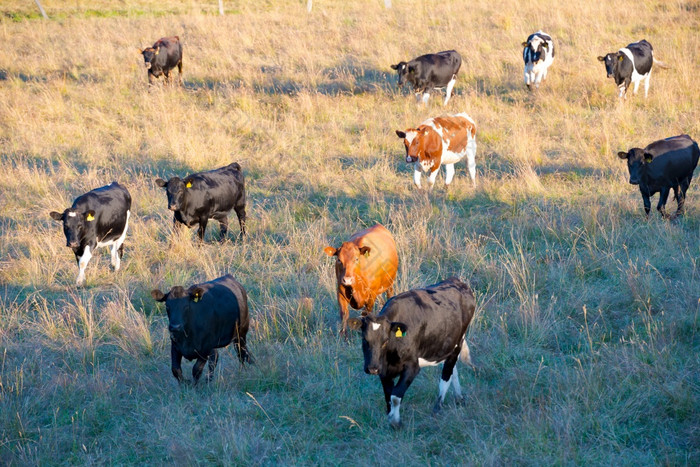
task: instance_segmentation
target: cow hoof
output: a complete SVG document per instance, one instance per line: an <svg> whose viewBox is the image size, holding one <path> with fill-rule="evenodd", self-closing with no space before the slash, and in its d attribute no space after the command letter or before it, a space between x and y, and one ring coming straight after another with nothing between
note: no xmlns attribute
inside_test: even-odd
<svg viewBox="0 0 700 467"><path fill-rule="evenodd" d="M435 404L433 408L433 414L438 414L442 409L442 403L439 399Z"/></svg>
<svg viewBox="0 0 700 467"><path fill-rule="evenodd" d="M456 405L460 407L466 405L466 398L463 396L457 396L456 395L455 400Z"/></svg>
<svg viewBox="0 0 700 467"><path fill-rule="evenodd" d="M403 426L401 422L402 421L395 422L391 420L390 421L390 427L395 430L400 430Z"/></svg>

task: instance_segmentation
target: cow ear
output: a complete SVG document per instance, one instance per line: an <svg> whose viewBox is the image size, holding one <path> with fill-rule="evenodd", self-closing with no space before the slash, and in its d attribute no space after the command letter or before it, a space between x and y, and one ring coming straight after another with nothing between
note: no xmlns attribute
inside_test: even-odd
<svg viewBox="0 0 700 467"><path fill-rule="evenodd" d="M524 47L527 47L528 46L528 42L527 41L523 41L521 45Z"/></svg>
<svg viewBox="0 0 700 467"><path fill-rule="evenodd" d="M359 248L359 251L361 255L369 255L371 248L367 246L363 246Z"/></svg>
<svg viewBox="0 0 700 467"><path fill-rule="evenodd" d="M51 218L57 221L59 221L63 220L65 210L64 213L60 213L55 211L53 211L49 214Z"/></svg>
<svg viewBox="0 0 700 467"><path fill-rule="evenodd" d="M151 295L154 300L160 302L164 302L166 299L166 294L165 294L158 289L155 289L151 291Z"/></svg>
<svg viewBox="0 0 700 467"><path fill-rule="evenodd" d="M160 178L157 178L155 181L156 184L160 187L165 187L167 184L168 183L164 180Z"/></svg>
<svg viewBox="0 0 700 467"><path fill-rule="evenodd" d="M362 320L357 318L352 318L348 319L347 324L348 328L352 330L357 330L361 329L362 325Z"/></svg>
<svg viewBox="0 0 700 467"><path fill-rule="evenodd" d="M330 257L337 256L338 250L335 248L329 246L324 248L324 252Z"/></svg>
<svg viewBox="0 0 700 467"><path fill-rule="evenodd" d="M404 139L406 137L406 133L404 131L396 130L396 135L400 138Z"/></svg>
<svg viewBox="0 0 700 467"><path fill-rule="evenodd" d="M402 338L406 336L406 333L407 327L404 323L398 322L391 322L390 327L390 334L395 337L398 338Z"/></svg>
<svg viewBox="0 0 700 467"><path fill-rule="evenodd" d="M645 152L643 158L644 162L648 164L649 163L651 163L653 159L653 155L647 152Z"/></svg>
<svg viewBox="0 0 700 467"><path fill-rule="evenodd" d="M93 210L88 210L85 214L85 220L88 222L90 222L94 221L95 217L95 211Z"/></svg>
<svg viewBox="0 0 700 467"><path fill-rule="evenodd" d="M601 56L598 56L597 59L602 62L605 61L605 57Z"/></svg>
<svg viewBox="0 0 700 467"><path fill-rule="evenodd" d="M395 70L398 70L399 68L399 64L394 64L396 65L390 65L391 68Z"/></svg>
<svg viewBox="0 0 700 467"><path fill-rule="evenodd" d="M191 188L192 186L192 179L188 178L187 178L182 181L185 183L185 187L187 188Z"/></svg>
<svg viewBox="0 0 700 467"><path fill-rule="evenodd" d="M155 55L158 55L159 54L160 46L158 46L155 51Z"/></svg>
<svg viewBox="0 0 700 467"><path fill-rule="evenodd" d="M624 60L624 56L622 54L618 54L618 61L620 61L620 62Z"/></svg>
<svg viewBox="0 0 700 467"><path fill-rule="evenodd" d="M197 302L201 299L204 293L204 289L200 287L195 287L194 289L190 290L190 297L192 301Z"/></svg>
<svg viewBox="0 0 700 467"><path fill-rule="evenodd" d="M628 157L628 153L623 151L619 151L621 152L618 152L618 157L621 159L627 159Z"/></svg>

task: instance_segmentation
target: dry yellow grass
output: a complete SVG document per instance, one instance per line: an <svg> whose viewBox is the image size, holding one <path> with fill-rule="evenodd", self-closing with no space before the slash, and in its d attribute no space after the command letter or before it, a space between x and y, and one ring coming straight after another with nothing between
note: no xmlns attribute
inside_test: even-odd
<svg viewBox="0 0 700 467"><path fill-rule="evenodd" d="M43 2L51 21L39 20L33 1L8 0L0 5L0 277L0 462L13 464L84 463L364 464L373 463L698 464L699 452L700 187L691 184L685 219L644 221L640 196L615 152L683 132L700 139L700 3L689 1L518 2L513 0L422 2L395 0L390 11L379 1L317 1L310 16L303 1L226 2L227 16L215 16L216 2ZM461 372L469 403L432 418L428 412L436 390L437 372L426 370L411 388L403 408L404 432L388 432L379 382L362 374L360 342L343 343L335 337L337 314L332 267L321 248L378 221L395 235L400 256L399 292L456 274L472 281L479 305L469 338L478 372ZM148 294L151 288L209 280L229 271L249 290L253 323L250 346L258 365L243 370L227 350L212 385L178 390L169 370L167 322ZM248 241L217 244L213 225L203 246L189 230L174 237L164 195L154 178L210 169L236 160L244 167L249 199ZM77 195L116 179L127 185L135 202L121 272L111 273L106 250L90 261L85 290L72 287L78 268L50 211L66 208ZM395 132L439 113L465 111L478 122L477 189L472 188L463 163L448 191L441 176L430 195L415 191ZM389 65L426 52L455 48L465 58L453 98L445 109L435 97L426 108L397 91ZM596 57L644 37L653 44L656 56L674 68L653 71L648 99L630 95L622 105ZM138 48L175 33L184 43L184 87L149 89ZM546 83L532 95L523 88L520 42L540 27L554 37L558 52Z"/></svg>

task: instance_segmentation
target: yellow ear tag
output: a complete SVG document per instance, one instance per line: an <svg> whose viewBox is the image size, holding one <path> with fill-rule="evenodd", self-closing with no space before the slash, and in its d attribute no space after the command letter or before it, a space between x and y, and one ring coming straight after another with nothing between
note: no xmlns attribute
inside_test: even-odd
<svg viewBox="0 0 700 467"><path fill-rule="evenodd" d="M625 58L623 56L619 56L618 59L620 61L621 61Z"/></svg>
<svg viewBox="0 0 700 467"><path fill-rule="evenodd" d="M190 180L186 185L186 188L191 188L192 186L192 184Z"/></svg>
<svg viewBox="0 0 700 467"><path fill-rule="evenodd" d="M403 334L400 328L398 329L397 330L395 334L396 337L399 338L403 337Z"/></svg>
<svg viewBox="0 0 700 467"><path fill-rule="evenodd" d="M196 303L200 300L200 296L201 295L197 294L193 297L193 301Z"/></svg>
<svg viewBox="0 0 700 467"><path fill-rule="evenodd" d="M86 218L87 221L93 221L95 219L93 215L92 214L88 214Z"/></svg>

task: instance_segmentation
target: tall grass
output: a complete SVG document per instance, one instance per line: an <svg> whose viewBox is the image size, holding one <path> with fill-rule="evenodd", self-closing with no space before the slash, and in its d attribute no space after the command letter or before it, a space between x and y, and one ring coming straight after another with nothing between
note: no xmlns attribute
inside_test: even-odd
<svg viewBox="0 0 700 467"><path fill-rule="evenodd" d="M316 2L310 16L301 1L225 2L226 16L216 16L216 2L42 2L52 20L39 20L33 2L9 0L0 9L0 207L0 462L8 464L315 464L697 464L700 460L700 321L700 191L690 186L686 217L668 223L655 214L645 222L639 192L627 183L626 169L615 152L682 132L700 138L700 20L697 2L634 1L581 3L496 1L396 2L389 11L378 1ZM468 403L430 415L439 369L424 369L404 399L402 432L387 429L379 381L363 373L359 339L339 340L332 264L321 250L378 221L395 235L400 257L397 289L403 292L456 274L471 282L477 298L477 312L468 337L476 367L460 372ZM212 384L179 388L169 371L167 319L148 291L212 279L232 273L249 290L252 324L249 344L257 365L241 368L231 349L224 350ZM219 244L213 223L202 246L191 231L174 231L163 192L153 179L214 168L235 161L243 165L248 193L248 240ZM77 265L49 211L65 209L77 195L114 180L125 183L135 200L121 271L112 273L106 251L96 254L87 270L87 288L73 288ZM448 190L441 175L432 193L416 191L394 132L442 112L469 113L478 124L477 189L473 188L463 165ZM454 97L445 109L435 97L425 108L397 89L389 65L426 52L455 48L465 57ZM596 57L644 37L654 45L655 55L673 69L653 71L649 99L631 95L621 104ZM175 33L184 42L184 85L178 88L149 87L138 48ZM558 51L547 81L537 93L524 90L519 43L540 27L554 36Z"/></svg>

